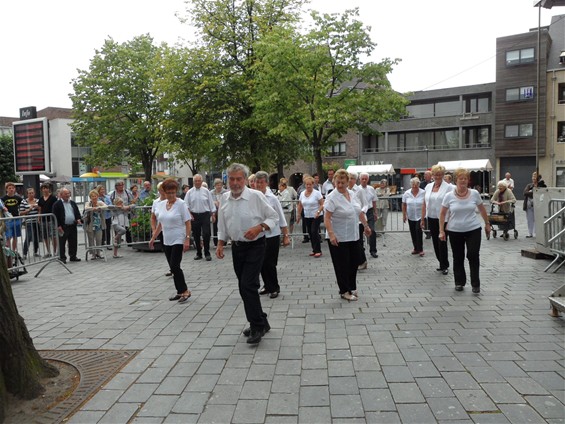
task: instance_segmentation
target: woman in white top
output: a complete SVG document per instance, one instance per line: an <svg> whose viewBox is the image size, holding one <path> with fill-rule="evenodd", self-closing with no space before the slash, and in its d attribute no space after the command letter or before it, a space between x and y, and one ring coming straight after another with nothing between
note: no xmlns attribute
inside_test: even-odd
<svg viewBox="0 0 565 424"><path fill-rule="evenodd" d="M420 188L420 182L419 178L415 177L410 180L411 188L404 193L402 199L402 206L403 220L404 224L408 220L411 237L413 245L412 255L420 254L420 256L424 256L423 245L423 232L421 226L421 218L422 206L424 202L425 192L424 190Z"/></svg>
<svg viewBox="0 0 565 424"><path fill-rule="evenodd" d="M358 299L357 292L356 278L358 267L361 263L361 248L359 244L359 221L363 224L365 235L370 236L371 231L368 225L366 215L362 210L362 206L354 192L348 189L349 174L343 168L335 172L333 181L334 189L326 198L324 206L324 222L326 229L326 236L341 298L354 302Z"/></svg>
<svg viewBox="0 0 565 424"><path fill-rule="evenodd" d="M462 291L466 283L466 275L464 265L466 248L470 271L470 279L473 293L480 293L480 287L479 271L480 265L479 253L481 242L481 224L476 213L477 207L485 223L485 231L488 238L491 230L487 213L480 195L476 190L468 188L470 171L459 167L454 173L456 188L445 196L440 214L440 239L445 240L446 223L445 218L449 211L449 221L447 225L453 256L453 266L455 286L455 291Z"/></svg>
<svg viewBox="0 0 565 424"><path fill-rule="evenodd" d="M427 218L428 228L431 234L435 255L439 263L437 271L441 271L443 275L447 275L449 266L447 241L439 239L439 220L442 203L445 195L453 190L454 186L444 181L445 169L442 165L434 165L431 169L433 179L433 183L427 184L425 190L425 200L422 206L422 217ZM425 225L424 220L421 220L421 227L423 230Z"/></svg>
<svg viewBox="0 0 565 424"><path fill-rule="evenodd" d="M179 303L185 303L191 296L191 292L188 290L183 271L180 265L182 259L183 253L189 250L190 246L191 217L185 202L177 197L179 185L177 181L173 179L168 179L162 182L161 188L164 192L166 196L166 200L157 204L155 216L156 215L158 223L149 243L149 248L153 248L155 240L160 233L163 232L163 248L173 276L177 293L169 298L170 301L178 300Z"/></svg>
<svg viewBox="0 0 565 424"><path fill-rule="evenodd" d="M319 190L314 190L314 178L309 176L304 179L305 190L301 193L298 204L297 211L297 217L296 224L300 222L302 212L304 209L304 220L310 240L312 248L311 256L318 258L322 255L321 250L321 241L319 233L319 229L323 218L324 200L322 195Z"/></svg>
<svg viewBox="0 0 565 424"><path fill-rule="evenodd" d="M378 231L384 231L386 228L388 214L390 207L390 200L391 190L386 179L382 179L379 186L375 189L377 197L376 203L378 220L377 218L377 227Z"/></svg>

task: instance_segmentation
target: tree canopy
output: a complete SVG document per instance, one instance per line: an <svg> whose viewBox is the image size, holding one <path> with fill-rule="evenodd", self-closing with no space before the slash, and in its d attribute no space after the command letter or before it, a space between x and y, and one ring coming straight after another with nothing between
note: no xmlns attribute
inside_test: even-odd
<svg viewBox="0 0 565 424"><path fill-rule="evenodd" d="M15 174L14 162L13 137L7 134L3 134L5 135L0 135L0 182L3 188L4 183L10 181L14 182L19 180Z"/></svg>
<svg viewBox="0 0 565 424"><path fill-rule="evenodd" d="M73 80L74 92L71 96L75 121L71 125L79 144L91 147L92 155L86 159L89 163L110 166L125 163L142 163L146 180L151 178L152 164L157 155L166 151L168 141L163 133L164 112L162 108L161 93L155 89L155 81L159 79L162 68L163 46L155 46L150 35L141 35L130 41L120 44L111 39L106 40L101 50L96 51L88 70L80 70L77 78Z"/></svg>

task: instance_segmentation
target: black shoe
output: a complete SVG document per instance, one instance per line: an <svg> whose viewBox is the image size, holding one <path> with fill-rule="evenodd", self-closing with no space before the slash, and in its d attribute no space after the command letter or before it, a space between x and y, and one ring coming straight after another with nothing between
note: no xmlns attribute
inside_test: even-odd
<svg viewBox="0 0 565 424"><path fill-rule="evenodd" d="M166 274L164 275L168 277L173 275L174 274L170 271L166 273Z"/></svg>
<svg viewBox="0 0 565 424"><path fill-rule="evenodd" d="M480 287L473 287L472 290L473 293L480 293Z"/></svg>
<svg viewBox="0 0 565 424"><path fill-rule="evenodd" d="M259 292L260 295L265 295L271 293L267 291L265 287L262 287Z"/></svg>
<svg viewBox="0 0 565 424"><path fill-rule="evenodd" d="M378 254L376 252L372 252L370 253L373 258L378 258Z"/></svg>
<svg viewBox="0 0 565 424"><path fill-rule="evenodd" d="M249 337L251 333L251 328L249 327L245 329L242 334L246 337ZM265 333L269 332L271 328L268 322L267 322L264 328L264 333Z"/></svg>
<svg viewBox="0 0 565 424"><path fill-rule="evenodd" d="M81 260L80 258L76 257L71 257L70 260L72 262L80 262Z"/></svg>
<svg viewBox="0 0 565 424"><path fill-rule="evenodd" d="M278 297L279 293L278 290L277 292L273 292L269 294L271 295L269 297L272 299L274 299Z"/></svg>
<svg viewBox="0 0 565 424"><path fill-rule="evenodd" d="M308 239L304 239L303 238L302 243L308 243L311 241Z"/></svg>
<svg viewBox="0 0 565 424"><path fill-rule="evenodd" d="M455 291L463 291L463 286L461 285L456 285L455 287Z"/></svg>
<svg viewBox="0 0 565 424"><path fill-rule="evenodd" d="M211 261L212 259L210 255L205 255L206 262L207 261Z"/></svg>
<svg viewBox="0 0 565 424"><path fill-rule="evenodd" d="M60 262L64 264L68 263L67 262L66 259L59 259Z"/></svg>
<svg viewBox="0 0 565 424"><path fill-rule="evenodd" d="M169 296L169 301L174 301L178 300L183 296L180 294L176 294L174 295L170 297Z"/></svg>
<svg viewBox="0 0 565 424"><path fill-rule="evenodd" d="M248 338L247 341L248 344L258 344L261 340L262 338L265 334L265 329L262 329L258 330L251 330Z"/></svg>
<svg viewBox="0 0 565 424"><path fill-rule="evenodd" d="M201 255L196 255L194 258L194 260L201 260L203 259Z"/></svg>
<svg viewBox="0 0 565 424"><path fill-rule="evenodd" d="M442 270L441 271L443 275L448 275L448 269L444 269Z"/></svg>

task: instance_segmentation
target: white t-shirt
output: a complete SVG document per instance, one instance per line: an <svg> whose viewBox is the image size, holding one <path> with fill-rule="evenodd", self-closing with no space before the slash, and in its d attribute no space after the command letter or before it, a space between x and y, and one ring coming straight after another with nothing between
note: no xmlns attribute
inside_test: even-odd
<svg viewBox="0 0 565 424"><path fill-rule="evenodd" d="M406 203L407 216L408 220L413 221L419 221L421 218L422 207L424 200L425 195L425 191L420 188L418 194L414 196L411 189L407 190L403 195L402 199L402 203Z"/></svg>
<svg viewBox="0 0 565 424"><path fill-rule="evenodd" d="M304 210L304 216L307 218L315 218L315 215L320 206L319 202L323 197L321 193L317 190L313 190L309 196L306 196L306 191L302 192L299 199L301 203ZM323 214L321 212L320 216Z"/></svg>
<svg viewBox="0 0 565 424"><path fill-rule="evenodd" d="M167 200L157 203L155 216L156 214L158 221L162 225L163 240L163 244L169 246L177 244L183 244L186 237L186 222L191 220L190 214L186 205L182 199L177 198L176 201L168 211L166 207L167 203Z"/></svg>
<svg viewBox="0 0 565 424"><path fill-rule="evenodd" d="M333 190L326 198L324 205L324 209L332 213L331 222L336 239L340 242L357 241L359 238L359 218L362 208L360 201L353 191L349 190L350 201L347 200L346 197L337 190ZM330 237L326 230L326 238Z"/></svg>
<svg viewBox="0 0 565 424"><path fill-rule="evenodd" d="M476 211L477 206L482 205L482 200L478 191L469 188L469 195L464 199L458 198L455 193L455 191L452 191L445 196L443 201L442 206L447 207L449 212L449 220L447 224L447 231L464 232L472 231L481 227Z"/></svg>

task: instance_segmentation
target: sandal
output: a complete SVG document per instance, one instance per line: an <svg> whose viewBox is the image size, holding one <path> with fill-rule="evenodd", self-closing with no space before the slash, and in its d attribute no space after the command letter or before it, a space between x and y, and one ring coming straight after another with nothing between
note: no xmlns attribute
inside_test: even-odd
<svg viewBox="0 0 565 424"><path fill-rule="evenodd" d="M124 256L120 255L113 255L114 260L115 259L121 258Z"/></svg>
<svg viewBox="0 0 565 424"><path fill-rule="evenodd" d="M189 293L187 294L180 295L180 300L179 298L178 303L184 303L188 301L188 300L191 296L191 292L187 292Z"/></svg>
<svg viewBox="0 0 565 424"><path fill-rule="evenodd" d="M176 294L174 295L170 297L169 296L169 301L174 301L178 300L183 296L180 294Z"/></svg>

